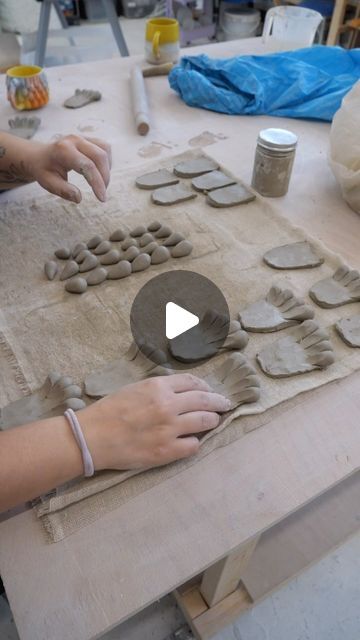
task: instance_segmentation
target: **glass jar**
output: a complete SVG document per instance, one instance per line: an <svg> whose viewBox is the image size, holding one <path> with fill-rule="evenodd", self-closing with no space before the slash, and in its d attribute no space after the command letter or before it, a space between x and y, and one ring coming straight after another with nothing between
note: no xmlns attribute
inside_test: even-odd
<svg viewBox="0 0 360 640"><path fill-rule="evenodd" d="M252 187L262 195L270 197L280 197L287 193L294 160L296 147L298 138L293 132L287 130L274 128L271 128L260 131L258 136L252 180Z"/></svg>

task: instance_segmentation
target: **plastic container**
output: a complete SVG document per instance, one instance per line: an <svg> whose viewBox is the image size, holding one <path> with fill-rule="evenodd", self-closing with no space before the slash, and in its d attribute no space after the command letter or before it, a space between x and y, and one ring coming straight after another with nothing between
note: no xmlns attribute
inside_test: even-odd
<svg viewBox="0 0 360 640"><path fill-rule="evenodd" d="M233 8L224 10L222 28L224 35L224 39L227 41L235 40L244 38L248 38L256 36L261 20L261 15L259 11L254 9L238 8Z"/></svg>
<svg viewBox="0 0 360 640"><path fill-rule="evenodd" d="M310 9L294 6L276 6L267 11L262 36L263 41L271 51L291 50L310 46L313 44L317 32L323 20L322 15L316 11Z"/></svg>
<svg viewBox="0 0 360 640"><path fill-rule="evenodd" d="M122 4L123 8L124 16L127 18L142 18L150 15L154 9L156 2L147 0L123 0Z"/></svg>

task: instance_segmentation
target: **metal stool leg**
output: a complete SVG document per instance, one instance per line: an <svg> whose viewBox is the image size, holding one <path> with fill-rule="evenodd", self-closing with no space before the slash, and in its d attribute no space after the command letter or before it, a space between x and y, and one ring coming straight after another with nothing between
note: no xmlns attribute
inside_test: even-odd
<svg viewBox="0 0 360 640"><path fill-rule="evenodd" d="M58 0L52 0L55 9L62 27L62 28L67 29L69 28L69 25L67 21L61 8Z"/></svg>
<svg viewBox="0 0 360 640"><path fill-rule="evenodd" d="M35 65L43 66L46 48L50 17L51 5L52 0L44 0L41 4L40 15L37 36L35 55L35 60L34 58Z"/></svg>
<svg viewBox="0 0 360 640"><path fill-rule="evenodd" d="M129 51L120 26L119 24L118 17L116 13L114 4L114 0L102 0L105 11L113 32L114 37L121 55L124 57L129 55Z"/></svg>

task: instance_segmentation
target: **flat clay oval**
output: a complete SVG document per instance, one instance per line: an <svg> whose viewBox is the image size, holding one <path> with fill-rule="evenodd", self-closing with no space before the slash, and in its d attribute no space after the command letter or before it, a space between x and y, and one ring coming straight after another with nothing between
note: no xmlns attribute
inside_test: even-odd
<svg viewBox="0 0 360 640"><path fill-rule="evenodd" d="M48 280L52 281L55 277L58 271L58 264L54 261L47 261L44 266L44 270L46 277L47 275Z"/></svg>
<svg viewBox="0 0 360 640"><path fill-rule="evenodd" d="M60 280L64 280L70 278L75 275L79 272L79 266L75 260L70 260L65 266L63 270L60 275Z"/></svg>
<svg viewBox="0 0 360 640"><path fill-rule="evenodd" d="M213 160L209 158L203 157L191 159L190 160L181 162L175 165L174 170L175 175L184 178L193 178L215 170L219 169L219 165Z"/></svg>
<svg viewBox="0 0 360 640"><path fill-rule="evenodd" d="M87 249L83 249L76 257L75 259L78 264L81 264L85 259L87 257L92 255L91 251Z"/></svg>
<svg viewBox="0 0 360 640"><path fill-rule="evenodd" d="M77 278L73 278L67 282L66 281L65 287L66 291L73 293L77 293L79 294L85 292L87 288L87 282L85 278L79 277L75 277Z"/></svg>
<svg viewBox="0 0 360 640"><path fill-rule="evenodd" d="M155 237L161 239L161 238L165 238L171 236L172 232L171 228L169 226L163 225L154 233Z"/></svg>
<svg viewBox="0 0 360 640"><path fill-rule="evenodd" d="M56 257L63 260L68 259L70 256L71 251L67 248L59 248L54 252Z"/></svg>
<svg viewBox="0 0 360 640"><path fill-rule="evenodd" d="M94 254L97 255L101 255L106 253L112 249L112 245L110 241L103 240L94 250Z"/></svg>
<svg viewBox="0 0 360 640"><path fill-rule="evenodd" d="M164 187L157 189L152 193L151 198L152 202L159 205L164 206L180 203L195 198L196 194L188 187L182 184Z"/></svg>
<svg viewBox="0 0 360 640"><path fill-rule="evenodd" d="M321 265L324 261L324 259L316 255L310 244L306 241L302 241L276 247L266 252L263 257L264 262L269 266L276 269L289 269L312 268Z"/></svg>
<svg viewBox="0 0 360 640"><path fill-rule="evenodd" d="M83 250L88 248L86 243L82 242L80 242L75 245L71 253L72 257L76 258L79 253Z"/></svg>
<svg viewBox="0 0 360 640"><path fill-rule="evenodd" d="M213 190L207 196L206 202L215 208L225 208L248 203L252 201L256 198L255 194L253 193L244 186L239 184L234 184L229 186Z"/></svg>
<svg viewBox="0 0 360 640"><path fill-rule="evenodd" d="M192 252L193 246L191 242L187 240L183 240L178 244L171 249L171 255L173 258L177 258L184 257L188 255Z"/></svg>
<svg viewBox="0 0 360 640"><path fill-rule="evenodd" d="M130 275L132 270L130 261L123 260L115 265L109 267L108 271L107 278L111 280L116 279L120 279L126 277Z"/></svg>
<svg viewBox="0 0 360 640"><path fill-rule="evenodd" d="M141 253L147 253L151 255L154 250L159 246L156 241L153 241L151 242L140 250Z"/></svg>
<svg viewBox="0 0 360 640"><path fill-rule="evenodd" d="M123 257L124 260L131 262L140 254L140 250L137 248L139 247L131 246L124 252Z"/></svg>
<svg viewBox="0 0 360 640"><path fill-rule="evenodd" d="M86 279L88 285L97 285L103 282L107 277L107 269L106 269L102 267L99 267L94 270L90 272Z"/></svg>
<svg viewBox="0 0 360 640"><path fill-rule="evenodd" d="M103 239L98 235L94 235L87 243L88 250L89 249L93 249L97 247L102 241Z"/></svg>
<svg viewBox="0 0 360 640"><path fill-rule="evenodd" d="M124 240L121 245L121 249L126 250L131 246L137 246L137 241L135 238L129 237Z"/></svg>
<svg viewBox="0 0 360 640"><path fill-rule="evenodd" d="M109 240L115 242L121 241L125 239L126 235L122 229L117 229L110 235Z"/></svg>
<svg viewBox="0 0 360 640"><path fill-rule="evenodd" d="M142 253L135 258L132 264L132 271L135 272L143 271L149 267L151 263L151 258L148 254L144 253Z"/></svg>
<svg viewBox="0 0 360 640"><path fill-rule="evenodd" d="M163 246L173 246L177 244L183 240L185 240L185 238L181 233L177 232L173 232L170 236L167 237L163 243Z"/></svg>
<svg viewBox="0 0 360 640"><path fill-rule="evenodd" d="M360 348L360 315L356 315L349 318L344 318L335 323L335 327L337 331L343 340L348 346Z"/></svg>
<svg viewBox="0 0 360 640"><path fill-rule="evenodd" d="M137 178L135 183L138 188L143 189L149 190L161 187L176 184L180 181L171 173L165 169L159 169L159 170L149 173L143 175Z"/></svg>
<svg viewBox="0 0 360 640"><path fill-rule="evenodd" d="M100 263L104 265L108 265L115 264L119 262L121 258L121 255L119 251L115 249L113 249L101 256L100 261Z"/></svg>
<svg viewBox="0 0 360 640"><path fill-rule="evenodd" d="M161 227L161 223L157 220L152 222L147 226L148 231L152 232L156 231Z"/></svg>
<svg viewBox="0 0 360 640"><path fill-rule="evenodd" d="M216 189L234 184L236 181L220 171L213 171L193 179L191 183L195 190L200 192L209 191Z"/></svg>
<svg viewBox="0 0 360 640"><path fill-rule="evenodd" d="M98 266L99 262L99 260L95 255L91 254L87 256L80 266L80 272L84 272L89 271L93 269Z"/></svg>
<svg viewBox="0 0 360 640"><path fill-rule="evenodd" d="M146 246L148 244L154 240L154 236L150 233L145 233L144 235L140 237L139 242L139 246L142 247Z"/></svg>
<svg viewBox="0 0 360 640"><path fill-rule="evenodd" d="M138 237L141 236L147 232L147 230L145 226L143 225L139 225L131 231L130 232L130 236L134 237Z"/></svg>
<svg viewBox="0 0 360 640"><path fill-rule="evenodd" d="M168 248L164 246L158 246L154 251L151 256L151 264L160 264L166 262L171 256L170 252Z"/></svg>

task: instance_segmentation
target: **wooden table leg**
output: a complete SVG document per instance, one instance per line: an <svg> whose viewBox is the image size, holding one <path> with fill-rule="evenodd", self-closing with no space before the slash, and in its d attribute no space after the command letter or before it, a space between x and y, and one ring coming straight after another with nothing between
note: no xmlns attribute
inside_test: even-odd
<svg viewBox="0 0 360 640"><path fill-rule="evenodd" d="M338 32L339 28L343 25L344 18L347 2L347 0L336 0L331 21L328 35L326 45L335 45L337 40Z"/></svg>

